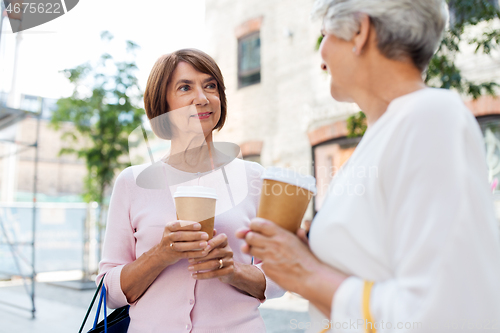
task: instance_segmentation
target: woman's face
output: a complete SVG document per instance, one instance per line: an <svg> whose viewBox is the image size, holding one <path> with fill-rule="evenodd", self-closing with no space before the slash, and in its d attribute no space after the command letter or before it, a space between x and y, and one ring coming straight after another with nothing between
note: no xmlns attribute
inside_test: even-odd
<svg viewBox="0 0 500 333"><path fill-rule="evenodd" d="M221 115L221 107L217 85L217 81L211 75L199 72L191 65L185 62L180 62L172 74L171 80L167 88L167 102L169 106L169 112L170 120L174 128L174 136L176 131L185 132L200 132L200 128L206 136L212 132L219 120Z"/></svg>
<svg viewBox="0 0 500 333"><path fill-rule="evenodd" d="M352 101L351 96L351 91L352 87L355 87L355 70L356 66L354 62L353 43L339 38L331 34L326 34L323 29L322 33L324 37L320 46L320 53L323 60L321 66L323 70L327 70L331 76L330 91L333 98L338 101L347 102Z"/></svg>

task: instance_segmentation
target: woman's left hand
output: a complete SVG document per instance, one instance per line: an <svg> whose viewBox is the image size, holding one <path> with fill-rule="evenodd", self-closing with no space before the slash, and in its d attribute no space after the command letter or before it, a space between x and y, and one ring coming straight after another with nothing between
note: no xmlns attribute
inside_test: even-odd
<svg viewBox="0 0 500 333"><path fill-rule="evenodd" d="M188 270L192 272L193 279L201 280L219 278L220 281L226 283L230 283L234 277L235 269L233 258L233 252L228 243L227 235L223 233L218 236L216 230L214 230L214 236L208 243L207 248L209 252L207 256L200 258L195 258L189 259L189 265Z"/></svg>
<svg viewBox="0 0 500 333"><path fill-rule="evenodd" d="M250 222L250 228L242 228L237 231L236 237L243 239L247 242L241 248L243 253L250 254L262 260L262 268L268 277L274 281L284 289L295 292L300 293L299 289L306 279L317 272L322 264L314 255L306 244L294 234L265 219L255 218Z"/></svg>

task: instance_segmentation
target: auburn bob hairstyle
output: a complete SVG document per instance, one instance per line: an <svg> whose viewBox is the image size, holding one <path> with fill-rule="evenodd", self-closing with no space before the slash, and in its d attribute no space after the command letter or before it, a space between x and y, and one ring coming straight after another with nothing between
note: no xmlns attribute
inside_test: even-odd
<svg viewBox="0 0 500 333"><path fill-rule="evenodd" d="M214 129L221 129L225 122L227 114L227 102L225 92L225 88L222 74L217 64L208 54L196 49L183 49L161 56L154 65L148 79L144 95L144 100L146 115L151 120L170 111L167 99L167 87L171 80L171 77L179 62L185 62L191 65L199 72L210 75L217 81L217 85L221 107L221 113L220 118Z"/></svg>

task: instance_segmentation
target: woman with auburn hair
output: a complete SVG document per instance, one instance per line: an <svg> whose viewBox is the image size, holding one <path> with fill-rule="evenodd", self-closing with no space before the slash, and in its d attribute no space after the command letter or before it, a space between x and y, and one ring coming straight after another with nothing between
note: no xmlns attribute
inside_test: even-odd
<svg viewBox="0 0 500 333"><path fill-rule="evenodd" d="M130 320L129 332L195 332L199 333L226 332L265 332L265 326L257 307L267 298L281 296L284 292L271 281L267 280L259 265L253 265L252 257L238 250L244 242L234 237L235 230L243 226L247 226L256 213L259 198L258 193L248 192L251 183L260 183L261 165L231 157L217 149L213 142L212 132L223 127L227 114L227 106L223 78L219 68L213 59L202 51L191 49L183 49L159 58L151 71L144 96L146 113L157 137L171 141L170 153L160 161L160 168L166 176L167 187L143 188L134 177L134 167L127 168L116 179L111 200L102 257L97 283L104 277L109 307L116 308L130 304ZM215 189L218 197L216 208L214 237L210 241L207 233L200 231L200 223L177 220L172 192L180 185L201 185ZM156 176L149 183L161 183L166 180ZM242 198L235 204L234 197Z"/></svg>
<svg viewBox="0 0 500 333"><path fill-rule="evenodd" d="M266 220L254 219L248 228L238 231L237 236L247 241L242 250L262 260L264 273L285 289L298 293L311 302L312 332L461 332L500 331L500 251L498 226L488 181L483 138L476 120L456 92L426 87L422 74L438 46L447 21L448 12L445 0L316 0L313 13L323 19L323 38L320 48L323 69L331 74L330 93L335 100L357 103L367 116L368 129L351 157L333 179L322 207L314 219L307 239L304 229L295 235ZM371 170L376 166L378 173L368 175L358 170Z"/></svg>

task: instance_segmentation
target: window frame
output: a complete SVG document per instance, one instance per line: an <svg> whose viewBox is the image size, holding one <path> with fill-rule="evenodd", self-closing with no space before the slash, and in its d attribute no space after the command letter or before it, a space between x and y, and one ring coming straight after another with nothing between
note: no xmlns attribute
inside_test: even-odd
<svg viewBox="0 0 500 333"><path fill-rule="evenodd" d="M317 172L316 149L327 145L336 144L343 148L356 147L359 143L363 137L356 137L350 138L346 136L341 136L324 141L312 146L311 148L312 164L312 171L313 177L315 177L317 182ZM316 200L317 200L315 195L312 200L313 212L313 217L318 213ZM330 183L334 175L330 175Z"/></svg>
<svg viewBox="0 0 500 333"><path fill-rule="evenodd" d="M251 70L241 71L242 55L242 42L255 36L257 36L259 40L260 45L260 30L258 30L241 36L237 41L238 45L237 52L237 59L238 57L237 65L238 89L257 84L261 83L261 79L260 75L262 66L261 61L261 53L259 49L259 67ZM243 84L242 79L256 74L259 74L259 81L248 84Z"/></svg>

